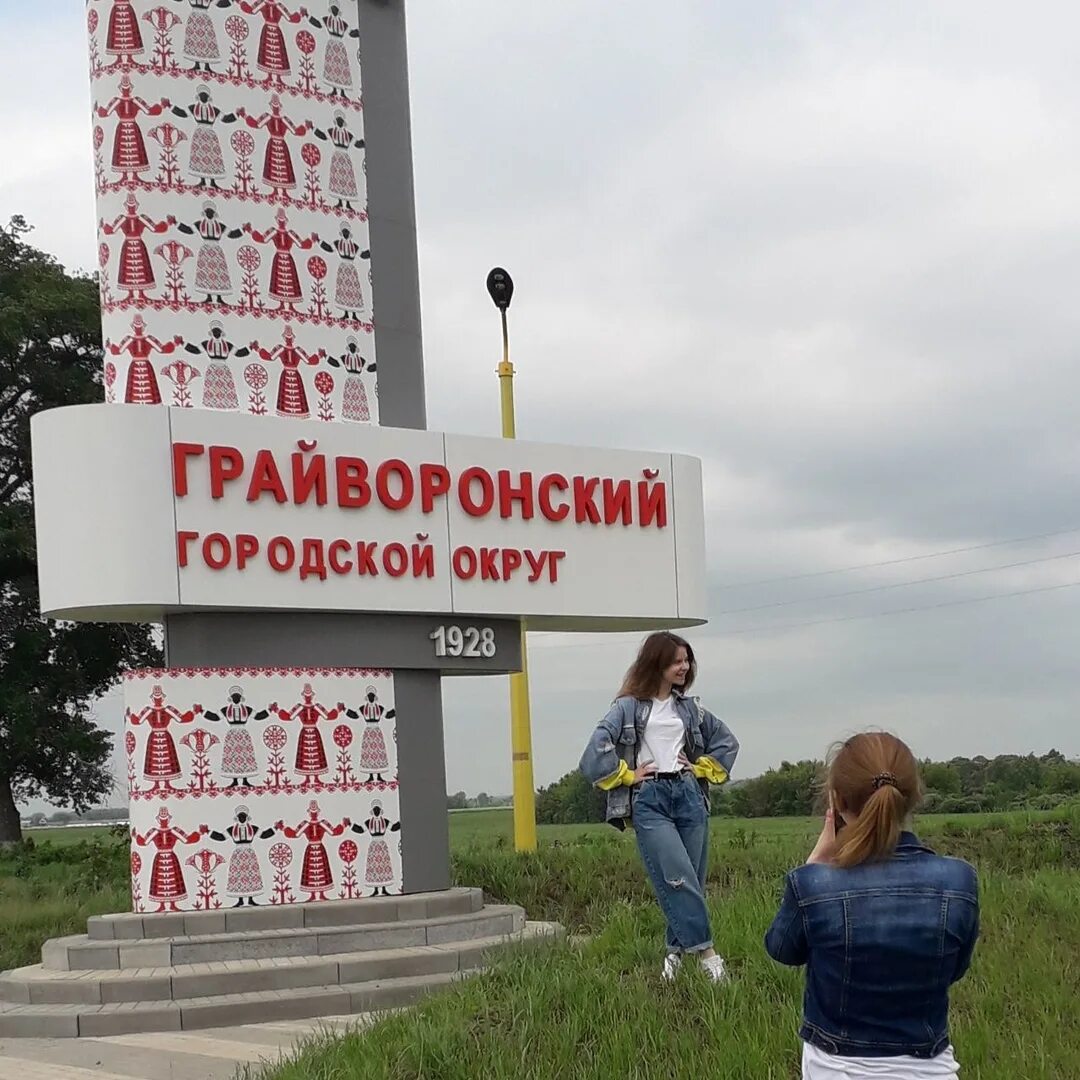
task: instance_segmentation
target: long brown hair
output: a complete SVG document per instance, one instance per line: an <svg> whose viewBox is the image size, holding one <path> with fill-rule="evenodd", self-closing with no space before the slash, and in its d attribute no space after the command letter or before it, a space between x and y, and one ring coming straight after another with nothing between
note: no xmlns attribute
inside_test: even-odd
<svg viewBox="0 0 1080 1080"><path fill-rule="evenodd" d="M833 864L843 867L852 867L871 860L888 859L895 850L904 823L921 801L922 787L916 759L907 745L894 735L887 733L863 733L850 738L835 751L828 773L827 788L834 801L834 809L839 817L846 810L859 817L840 831Z"/></svg>
<svg viewBox="0 0 1080 1080"><path fill-rule="evenodd" d="M659 691L664 671L675 662L678 648L685 649L690 668L680 689L683 693L689 690L697 674L697 665L692 647L684 638L666 631L650 634L643 643L635 660L625 675L619 696L629 696L642 700L655 697Z"/></svg>

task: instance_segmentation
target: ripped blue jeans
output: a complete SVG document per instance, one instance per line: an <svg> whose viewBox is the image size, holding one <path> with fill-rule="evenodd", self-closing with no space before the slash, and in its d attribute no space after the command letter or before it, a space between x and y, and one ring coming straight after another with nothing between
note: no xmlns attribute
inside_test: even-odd
<svg viewBox="0 0 1080 1080"><path fill-rule="evenodd" d="M677 778L658 778L645 781L634 795L633 822L639 851L668 925L666 938L669 951L691 953L703 951L713 946L704 893L708 850L708 812L704 796L691 773L683 773Z"/></svg>

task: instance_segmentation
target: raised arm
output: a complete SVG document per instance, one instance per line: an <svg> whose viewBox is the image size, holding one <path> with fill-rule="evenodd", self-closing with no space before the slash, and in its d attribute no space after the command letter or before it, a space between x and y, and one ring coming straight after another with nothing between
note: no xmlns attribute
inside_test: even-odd
<svg viewBox="0 0 1080 1080"><path fill-rule="evenodd" d="M579 769L590 782L603 790L611 790L619 786L631 786L644 777L638 777L626 759L619 754L619 742L632 749L636 742L636 733L634 725L634 710L625 706L633 703L631 698L619 698L597 726L589 740L579 764ZM644 773L648 771L653 766L646 766Z"/></svg>
<svg viewBox="0 0 1080 1080"><path fill-rule="evenodd" d="M701 727L705 745L704 752L693 765L693 770L698 777L715 784L726 783L739 751L739 742L727 726L708 710L700 709Z"/></svg>

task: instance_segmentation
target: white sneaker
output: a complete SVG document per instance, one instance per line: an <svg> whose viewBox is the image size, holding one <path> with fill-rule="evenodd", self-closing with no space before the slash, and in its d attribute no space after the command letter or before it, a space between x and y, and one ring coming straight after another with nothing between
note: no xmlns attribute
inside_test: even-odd
<svg viewBox="0 0 1080 1080"><path fill-rule="evenodd" d="M702 959L701 964L702 968L710 980L717 983L722 983L728 981L729 977L726 968L725 960L719 955L714 955L710 957Z"/></svg>
<svg viewBox="0 0 1080 1080"><path fill-rule="evenodd" d="M665 958L662 970L662 977L666 982L674 981L682 964L682 955L675 953L669 953Z"/></svg>

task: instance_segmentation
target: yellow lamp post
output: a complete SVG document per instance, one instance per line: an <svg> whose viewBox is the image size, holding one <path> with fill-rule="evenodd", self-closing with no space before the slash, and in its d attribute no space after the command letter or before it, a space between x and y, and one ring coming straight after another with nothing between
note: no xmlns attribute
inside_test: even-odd
<svg viewBox="0 0 1080 1080"><path fill-rule="evenodd" d="M516 851L533 852L537 846L534 779L533 775L530 704L526 642L526 627L523 619L521 626L522 671L510 676L511 734L512 742L514 830ZM487 277L487 288L501 315L503 338L503 357L498 369L501 397L502 436L508 439L516 438L513 380L515 371L509 356L507 316L514 288L510 275L503 268L494 268Z"/></svg>

